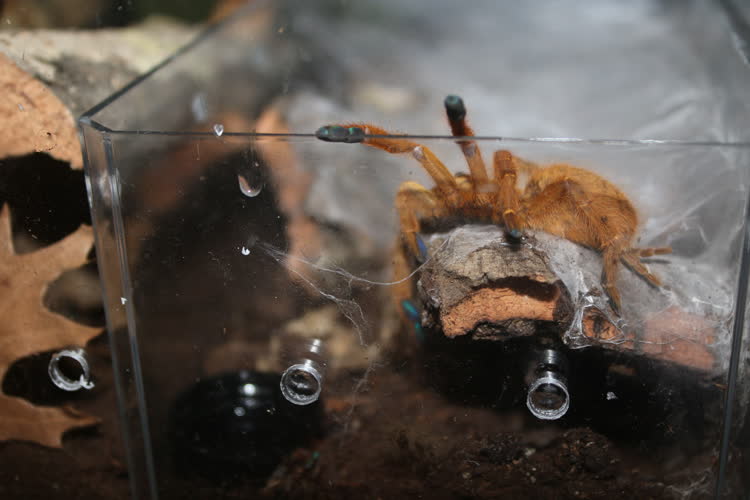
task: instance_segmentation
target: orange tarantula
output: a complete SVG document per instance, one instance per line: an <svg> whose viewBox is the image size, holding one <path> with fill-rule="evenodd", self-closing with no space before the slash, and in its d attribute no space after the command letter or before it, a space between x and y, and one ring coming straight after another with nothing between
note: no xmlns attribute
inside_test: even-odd
<svg viewBox="0 0 750 500"><path fill-rule="evenodd" d="M496 151L493 156L493 178L489 177L479 147L471 137L475 135L466 120L466 111L462 98L451 95L444 102L449 123L468 164L470 174L453 175L431 150L403 136L394 136L384 129L368 124L347 124L324 126L315 133L318 139L333 142L360 143L394 154L409 153L419 162L435 182L435 188L428 189L413 181L403 182L398 191L395 204L399 215L403 245L398 245L396 277L408 275L406 251L418 258L426 252L419 236L420 220L460 216L469 220L482 220L504 225L510 240L520 241L524 229L536 229L561 237L601 252L603 259L602 285L615 312L619 313L621 299L616 284L619 262L622 262L654 286L660 286L660 280L642 263L641 258L671 252L671 248L637 248L632 245L639 219L632 204L623 192L610 182L593 172L566 164L555 164L543 167L521 159L504 150ZM398 299L408 299L411 291L404 288L396 292ZM519 173L527 174L528 179L523 187L518 186Z"/></svg>

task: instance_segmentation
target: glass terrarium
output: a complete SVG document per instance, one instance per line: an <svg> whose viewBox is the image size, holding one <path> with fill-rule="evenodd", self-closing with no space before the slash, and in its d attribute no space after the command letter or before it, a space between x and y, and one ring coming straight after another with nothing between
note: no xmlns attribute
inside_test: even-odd
<svg viewBox="0 0 750 500"><path fill-rule="evenodd" d="M253 3L81 118L88 182L133 494L138 498L498 498L739 498L748 491L748 345L745 314L749 257L747 213L750 159L746 23L731 3L693 1L472 3L322 0Z"/></svg>

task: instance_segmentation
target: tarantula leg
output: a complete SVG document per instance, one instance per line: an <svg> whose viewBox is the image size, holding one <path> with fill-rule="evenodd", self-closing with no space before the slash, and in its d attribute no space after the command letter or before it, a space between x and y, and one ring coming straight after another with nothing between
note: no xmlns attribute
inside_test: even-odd
<svg viewBox="0 0 750 500"><path fill-rule="evenodd" d="M414 233L415 238L417 243L417 247L419 252L418 255L420 262L426 261L429 256L429 253L426 245L419 233Z"/></svg>
<svg viewBox="0 0 750 500"><path fill-rule="evenodd" d="M616 286L616 281L619 269L618 266L619 260L625 256L621 248L617 245L612 245L604 248L602 253L603 261L603 272L602 285L610 300L610 304L614 312L619 316L621 309L621 300L619 292Z"/></svg>
<svg viewBox="0 0 750 500"><path fill-rule="evenodd" d="M420 311L412 301L408 299L403 299L400 304L403 316L407 324L410 323L413 328L416 338L420 343L423 342L425 337L421 322L421 315Z"/></svg>
<svg viewBox="0 0 750 500"><path fill-rule="evenodd" d="M658 255L668 254L672 253L672 247L654 247L652 248L634 248L629 250L629 252L635 252L638 256L643 258Z"/></svg>
<svg viewBox="0 0 750 500"><path fill-rule="evenodd" d="M435 196L432 192L423 186L413 181L407 181L401 185L396 195L395 205L398 212L403 242L410 253L422 261L426 260L427 250L424 243L418 235L420 228L420 218L435 217L440 215L439 205Z"/></svg>
<svg viewBox="0 0 750 500"><path fill-rule="evenodd" d="M315 134L317 138L323 141L328 142L359 143L363 142L365 135L363 129L356 126L342 127L344 126L325 126L318 129Z"/></svg>
<svg viewBox="0 0 750 500"><path fill-rule="evenodd" d="M413 331L417 341L421 343L424 341L425 334L421 322L421 311L412 299L413 285L413 279L406 279L409 275L411 270L401 242L396 242L393 264L393 276L396 283L392 291L392 295L399 315L401 319L402 324L406 325Z"/></svg>
<svg viewBox="0 0 750 500"><path fill-rule="evenodd" d="M371 137L375 136L389 136L394 135L384 129L368 124L340 124L321 127L315 134L318 139L329 142L340 142L351 143L355 142L380 149L392 154L410 153L422 166L432 178L440 190L448 197L457 197L458 189L454 176L429 148L404 137Z"/></svg>
<svg viewBox="0 0 750 500"><path fill-rule="evenodd" d="M512 154L507 151L501 150L494 153L493 162L495 180L498 185L498 191L496 199L496 208L498 212L502 211L501 214L508 235L514 239L520 239L522 226L521 220L518 213L521 207L520 198L516 185L517 177L517 169Z"/></svg>
<svg viewBox="0 0 750 500"><path fill-rule="evenodd" d="M671 248L667 247L663 247L659 248L632 248L626 251L622 256L622 261L631 269L651 284L658 287L662 285L661 280L649 271L647 267L641 262L640 258L656 255L671 253Z"/></svg>
<svg viewBox="0 0 750 500"><path fill-rule="evenodd" d="M457 143L460 147L467 162L475 188L481 193L483 189L491 186L481 152L476 142L472 140L458 140ZM459 96L453 95L449 95L444 99L444 104L453 137L470 137L474 136L474 132L466 120L466 109L463 101Z"/></svg>
<svg viewBox="0 0 750 500"><path fill-rule="evenodd" d="M399 309L403 309L402 305L404 301L410 301L412 294L412 285L411 280L406 279L409 275L411 271L411 267L402 241L397 239L393 256L393 278L395 283L392 292Z"/></svg>

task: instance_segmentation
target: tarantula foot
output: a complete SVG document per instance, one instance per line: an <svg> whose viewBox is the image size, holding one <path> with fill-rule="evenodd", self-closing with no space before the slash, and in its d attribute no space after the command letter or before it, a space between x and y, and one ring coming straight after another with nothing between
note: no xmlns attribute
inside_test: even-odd
<svg viewBox="0 0 750 500"><path fill-rule="evenodd" d="M357 143L363 142L365 138L365 133L363 129L359 127L347 127L347 128L337 125L332 125L330 126L324 126L318 129L315 133L316 138L328 142Z"/></svg>
<svg viewBox="0 0 750 500"><path fill-rule="evenodd" d="M451 123L458 122L464 119L466 115L466 109L463 101L460 96L453 95L449 95L444 99L444 104L448 118Z"/></svg>
<svg viewBox="0 0 750 500"><path fill-rule="evenodd" d="M506 229L504 233L505 235L505 240L507 244L514 245L518 245L522 243L524 239L524 234L521 230L517 229Z"/></svg>

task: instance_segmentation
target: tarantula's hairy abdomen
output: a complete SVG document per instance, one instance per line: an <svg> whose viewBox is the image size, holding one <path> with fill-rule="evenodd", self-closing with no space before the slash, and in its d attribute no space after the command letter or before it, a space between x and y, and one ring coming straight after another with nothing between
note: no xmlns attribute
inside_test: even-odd
<svg viewBox="0 0 750 500"><path fill-rule="evenodd" d="M638 223L636 210L624 193L611 183L597 174L580 168L567 165L553 165L549 167L539 169L534 173L527 184L522 200L522 214L525 219L527 227L544 231L601 251L607 246L623 243L629 244L634 236Z"/></svg>

